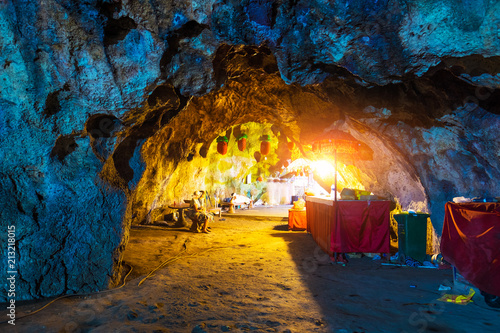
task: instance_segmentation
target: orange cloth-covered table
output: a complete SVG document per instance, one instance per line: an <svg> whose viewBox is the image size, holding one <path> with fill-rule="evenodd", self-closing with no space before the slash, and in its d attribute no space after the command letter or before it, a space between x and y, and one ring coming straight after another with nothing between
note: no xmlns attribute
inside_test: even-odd
<svg viewBox="0 0 500 333"><path fill-rule="evenodd" d="M288 230L298 231L302 231L307 229L307 225L306 210L299 210L289 209L288 224Z"/></svg>
<svg viewBox="0 0 500 333"><path fill-rule="evenodd" d="M335 253L357 252L378 253L390 253L390 201L334 201L328 198L312 197L306 197L307 219L307 227L318 245L326 252L331 255Z"/></svg>

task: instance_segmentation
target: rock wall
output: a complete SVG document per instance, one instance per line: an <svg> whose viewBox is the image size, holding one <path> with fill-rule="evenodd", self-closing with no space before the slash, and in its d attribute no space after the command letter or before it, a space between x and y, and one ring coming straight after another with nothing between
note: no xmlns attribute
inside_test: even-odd
<svg viewBox="0 0 500 333"><path fill-rule="evenodd" d="M232 127L249 122L270 124L274 134L293 141L305 156L314 138L328 128L342 129L368 145L373 152L373 161L353 161L363 174L367 189L394 197L406 208L417 208L431 212L435 229L441 232L444 203L456 196L499 196L500 175L498 130L500 109L500 1L488 0L460 1L274 1L258 0L234 1L136 1L92 0L81 2L62 0L5 0L0 2L0 216L2 229L16 225L18 300L97 290L113 285L120 278L122 249L126 245L130 223L144 219L148 212L204 186L212 140ZM5 301L7 284L3 270L0 301ZM2 247L2 264L7 265L7 249Z"/></svg>

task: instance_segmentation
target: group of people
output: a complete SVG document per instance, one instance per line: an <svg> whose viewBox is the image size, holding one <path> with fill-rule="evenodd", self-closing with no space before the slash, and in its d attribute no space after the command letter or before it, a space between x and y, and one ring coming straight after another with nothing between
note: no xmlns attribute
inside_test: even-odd
<svg viewBox="0 0 500 333"><path fill-rule="evenodd" d="M186 211L187 217L191 219L193 222L190 228L191 232L202 233L207 233L211 232L210 223L214 221L214 214L207 211L206 200L206 192L202 190L194 191L190 204L190 209ZM234 213L234 206L240 202L243 203L249 204L249 209L252 201L248 198L236 195L234 192L229 199L229 213Z"/></svg>
<svg viewBox="0 0 500 333"><path fill-rule="evenodd" d="M214 214L207 212L206 206L205 191L201 190L199 191L195 191L190 204L191 208L187 212L188 217L193 221L190 230L197 233L207 233L211 232L210 223L214 221Z"/></svg>

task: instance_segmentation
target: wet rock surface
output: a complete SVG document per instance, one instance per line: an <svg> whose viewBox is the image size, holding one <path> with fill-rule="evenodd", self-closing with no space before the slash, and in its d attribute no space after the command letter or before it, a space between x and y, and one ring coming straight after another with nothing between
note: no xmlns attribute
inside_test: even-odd
<svg viewBox="0 0 500 333"><path fill-rule="evenodd" d="M437 233L441 231L445 202L456 196L498 197L500 172L498 146L500 63L500 1L379 1L375 2L355 1L150 1L1 1L0 6L0 218L3 227L16 224L19 300L107 288L121 275L121 254L127 242L129 226L147 219L149 213L188 196L195 189L207 187L207 169L210 164L222 162L243 170L253 163L256 147L249 146L249 157L211 159L217 136L247 122L270 124L276 141L292 140L304 155L315 137L329 127L341 129L367 144L374 153L372 161L345 161L359 167L365 188L398 201L404 209L413 208L430 212ZM272 159L281 163L289 154L277 145ZM246 176L236 171L234 178Z"/></svg>

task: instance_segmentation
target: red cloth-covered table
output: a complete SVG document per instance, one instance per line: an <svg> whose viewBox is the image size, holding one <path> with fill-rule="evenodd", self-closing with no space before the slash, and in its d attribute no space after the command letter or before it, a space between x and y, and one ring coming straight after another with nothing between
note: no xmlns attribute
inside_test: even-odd
<svg viewBox="0 0 500 333"><path fill-rule="evenodd" d="M289 209L288 224L288 230L298 231L302 231L307 229L307 227L306 210L299 210Z"/></svg>
<svg viewBox="0 0 500 333"><path fill-rule="evenodd" d="M443 258L454 266L462 276L479 289L493 295L500 296L500 203L457 203L447 202L445 206L445 215L440 248Z"/></svg>
<svg viewBox="0 0 500 333"><path fill-rule="evenodd" d="M359 252L372 253L390 253L390 201L337 201L336 203L332 200L326 198L312 197L307 197L306 200L308 230L321 248L330 255L334 253ZM338 209L338 213L336 217L336 209Z"/></svg>
<svg viewBox="0 0 500 333"><path fill-rule="evenodd" d="M322 250L332 256L331 248L331 231L333 212L334 212L333 205L333 200L329 200L313 197L306 197L307 225L307 230L312 236L315 241Z"/></svg>
<svg viewBox="0 0 500 333"><path fill-rule="evenodd" d="M347 252L390 253L390 201L337 201L338 212L335 227L332 231L331 248L332 252Z"/></svg>

